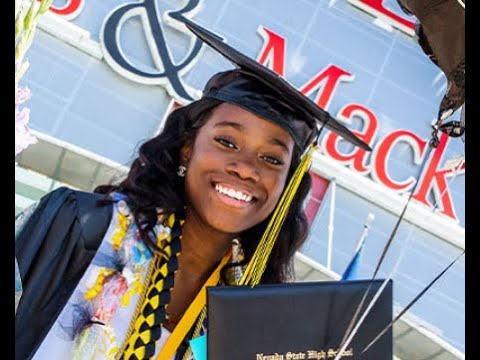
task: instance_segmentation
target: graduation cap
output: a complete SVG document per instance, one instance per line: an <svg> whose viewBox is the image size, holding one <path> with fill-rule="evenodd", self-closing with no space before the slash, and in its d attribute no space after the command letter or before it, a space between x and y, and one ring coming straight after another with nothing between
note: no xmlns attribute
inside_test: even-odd
<svg viewBox="0 0 480 360"><path fill-rule="evenodd" d="M341 136L351 143L367 151L372 150L369 146L336 120L326 111L322 109L307 97L274 72L225 43L216 35L187 19L183 19L187 27L199 38L211 47L236 65L236 69L215 74L207 83L201 99L177 111L183 111L186 116L194 116L209 106L207 99L214 99L240 106L251 112L280 126L290 134L298 147L303 153L299 164L290 178L274 211L263 235L238 285L255 285L259 284L274 245L285 219L292 201L299 187L304 175L309 169L313 152L317 149L319 136L322 129L327 128Z"/></svg>
<svg viewBox="0 0 480 360"><path fill-rule="evenodd" d="M223 42L221 38L188 19L184 19L186 26L199 38L219 53L236 65L236 69L219 73L213 76L207 83L203 92L203 97L216 99L238 105L250 111L279 125L289 132L297 145L303 150L318 137L319 128L323 126L339 135L351 143L370 152L370 147L329 114L276 73Z"/></svg>

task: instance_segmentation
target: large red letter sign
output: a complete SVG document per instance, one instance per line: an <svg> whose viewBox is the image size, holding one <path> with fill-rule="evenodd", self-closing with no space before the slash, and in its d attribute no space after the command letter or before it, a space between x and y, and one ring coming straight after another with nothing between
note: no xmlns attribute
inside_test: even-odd
<svg viewBox="0 0 480 360"><path fill-rule="evenodd" d="M383 5L383 0L348 0L348 2L357 7L361 9L375 17L385 21L392 26L402 31L411 36L414 36L415 32L414 31L415 25L413 22L406 19L402 17L388 9Z"/></svg>
<svg viewBox="0 0 480 360"><path fill-rule="evenodd" d="M356 147L350 154L342 154L338 149L338 145L342 138L335 133L331 132L325 136L322 142L322 148L325 150L326 154L341 163L352 166L356 171L363 175L368 174L369 169L366 165L366 159L367 151ZM358 104L350 104L339 110L338 119L346 123L351 123L354 116L358 117L363 120L365 130L362 134L357 131L351 131L366 143L371 145L378 129L378 121L375 115L367 108Z"/></svg>
<svg viewBox="0 0 480 360"><path fill-rule="evenodd" d="M258 57L257 61L262 64L268 67L281 76L285 76L285 39L272 31L263 26L258 27L258 31L264 40L264 44L262 49Z"/></svg>
<svg viewBox="0 0 480 360"><path fill-rule="evenodd" d="M316 102L318 106L326 110L340 81L352 81L355 76L335 65L331 64L322 70L311 80L300 89L302 93L308 96L315 91L318 91L314 101Z"/></svg>
<svg viewBox="0 0 480 360"><path fill-rule="evenodd" d="M322 70L303 86L300 91L307 96L318 90L315 101L323 110L327 108L340 81L350 81L354 79L353 75L337 66L330 63L326 68ZM285 76L285 62L286 42L284 38L263 26L259 26L258 31L264 40L262 49L257 59L260 63L268 67L281 76Z"/></svg>
<svg viewBox="0 0 480 360"><path fill-rule="evenodd" d="M446 178L454 173L455 169L449 168L437 169L445 151L449 138L447 134L442 133L440 139L440 144L431 155L426 165L426 169L419 180L419 184L418 189L412 198L432 207L427 198L432 190L437 203L439 203L438 207L442 213L456 220L457 220ZM464 164L462 168L464 170Z"/></svg>
<svg viewBox="0 0 480 360"><path fill-rule="evenodd" d="M372 154L372 177L376 180L392 190L399 192L404 192L411 188L415 183L415 178L411 176L403 182L393 180L388 172L387 166L389 161L390 154L394 146L399 142L406 142L411 146L414 152L414 163L419 164L423 158L426 145L427 142L421 139L413 133L406 130L397 130L384 137L376 146Z"/></svg>

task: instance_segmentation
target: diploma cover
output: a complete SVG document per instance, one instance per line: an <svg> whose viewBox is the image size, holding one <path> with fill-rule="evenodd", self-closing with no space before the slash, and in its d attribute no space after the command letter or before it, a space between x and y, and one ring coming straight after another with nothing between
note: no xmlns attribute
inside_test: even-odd
<svg viewBox="0 0 480 360"><path fill-rule="evenodd" d="M371 285L354 327L363 314L384 281L377 279L372 282L368 280L307 282L271 285L220 287L207 287L208 329L207 346L208 360L252 360L335 359L345 333L367 289ZM392 320L392 282L390 279L344 352L341 359L350 360L391 360L393 356L393 341L391 328L373 345L365 353L361 354L365 348Z"/></svg>

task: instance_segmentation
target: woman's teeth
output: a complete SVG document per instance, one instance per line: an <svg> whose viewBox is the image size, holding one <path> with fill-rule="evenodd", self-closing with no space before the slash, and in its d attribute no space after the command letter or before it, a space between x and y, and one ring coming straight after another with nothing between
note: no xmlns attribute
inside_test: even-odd
<svg viewBox="0 0 480 360"><path fill-rule="evenodd" d="M248 195L240 191L232 190L234 189L224 187L216 183L215 188L219 193L220 193L228 196L235 199L247 202L249 202L254 198L250 195Z"/></svg>

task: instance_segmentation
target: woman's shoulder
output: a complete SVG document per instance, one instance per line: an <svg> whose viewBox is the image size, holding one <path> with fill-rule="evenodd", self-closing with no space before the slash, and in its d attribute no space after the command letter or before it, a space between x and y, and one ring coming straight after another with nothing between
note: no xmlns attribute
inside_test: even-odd
<svg viewBox="0 0 480 360"><path fill-rule="evenodd" d="M16 219L16 233L19 235L25 227L32 229L37 227L44 228L49 228L55 224L64 224L61 226L69 226L69 224L77 223L87 245L89 243L88 239L96 239L104 234L108 227L112 217L113 207L111 203L105 201L101 201L106 195L91 192L78 190L63 186L56 189L46 194L35 204L31 206L32 210L28 209L18 215Z"/></svg>
<svg viewBox="0 0 480 360"><path fill-rule="evenodd" d="M86 191L73 189L65 186L62 186L48 193L41 198L38 205L39 208L50 207L72 206L74 211L81 213L87 212L98 209L107 208L111 208L111 203L107 201L100 201L105 198L105 195Z"/></svg>
<svg viewBox="0 0 480 360"><path fill-rule="evenodd" d="M52 197L60 196L65 198L64 202L59 210L59 213L67 212L79 223L83 236L86 241L88 246L88 239L97 239L103 236L109 226L113 212L113 202L105 201L106 195L63 187L52 192Z"/></svg>

